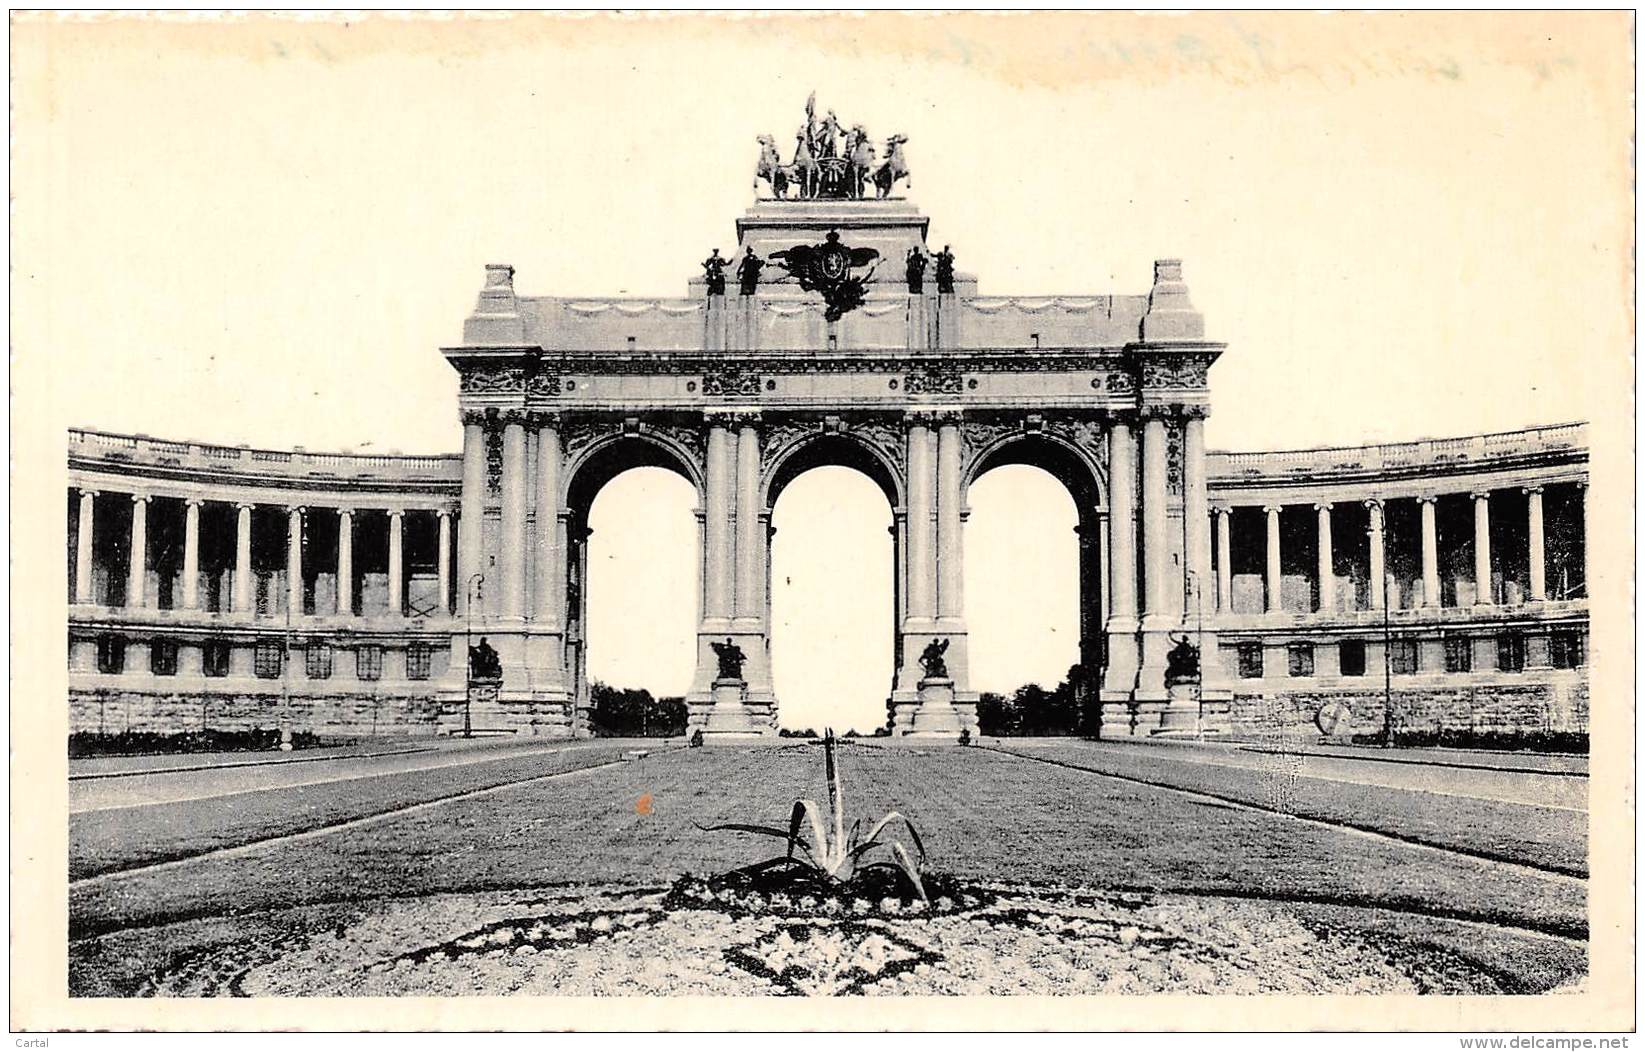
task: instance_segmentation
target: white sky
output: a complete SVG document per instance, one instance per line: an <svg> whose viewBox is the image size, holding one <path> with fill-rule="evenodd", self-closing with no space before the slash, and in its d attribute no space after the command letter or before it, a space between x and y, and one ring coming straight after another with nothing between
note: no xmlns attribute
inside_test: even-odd
<svg viewBox="0 0 1645 1052"><path fill-rule="evenodd" d="M1179 256L1210 335L1231 345L1213 372L1212 448L1274 448L1465 433L1587 418L1619 399L1615 367L1628 348L1628 23L1603 16L1301 16L637 20L627 19L316 22L21 24L14 35L14 358L46 423L285 447L456 451L454 377L436 349L457 341L488 262L513 262L521 294L681 294L708 247L734 244L733 220L750 201L756 133L789 141L807 93L876 136L907 134L913 197L986 294L1145 292L1155 257ZM995 585L970 590L977 675L998 688L1062 675L1072 612L1048 599L1025 639L1002 644ZM879 530L884 501L871 488L821 477L786 498L834 534ZM1009 514L1043 523L1066 497L1021 475L996 506L975 492L969 544ZM847 556L795 581L867 595L856 623L889 609L889 584L872 585L875 562ZM609 679L677 691L655 650L610 654ZM822 684L841 662L867 659L843 642L791 660L794 680ZM647 488L627 479L613 523L646 506ZM1017 580L1018 594L1044 593L1071 572L1071 557L1042 580ZM877 723L889 669L873 668L866 719Z"/></svg>

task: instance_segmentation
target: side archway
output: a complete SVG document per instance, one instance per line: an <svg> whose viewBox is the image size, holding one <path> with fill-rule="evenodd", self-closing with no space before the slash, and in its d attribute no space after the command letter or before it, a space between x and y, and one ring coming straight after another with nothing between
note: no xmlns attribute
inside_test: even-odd
<svg viewBox="0 0 1645 1052"><path fill-rule="evenodd" d="M1029 679L1046 680L1048 689L1067 674L1074 708L1059 725L1069 729L1094 730L1099 715L1098 690L1105 661L1107 489L1100 444L1093 448L1060 435L1041 432L1020 432L1000 437L980 449L967 465L965 484L968 524L966 536L967 595L982 600L969 616L973 665L991 689L1013 689ZM992 615L1001 612L1024 635L1012 639ZM1027 663L1012 683L1001 682L1001 668ZM1009 487L996 492L983 480L988 476ZM1054 641L1063 632L1075 637L1061 649Z"/></svg>
<svg viewBox="0 0 1645 1052"><path fill-rule="evenodd" d="M696 518L703 504L703 474L691 451L664 437L641 433L605 435L569 457L559 517L565 555L563 613L566 673L580 728L592 727L590 653L595 650L595 666L623 682L614 685L652 689L658 697L685 693L694 665L696 630L701 608L701 543Z"/></svg>

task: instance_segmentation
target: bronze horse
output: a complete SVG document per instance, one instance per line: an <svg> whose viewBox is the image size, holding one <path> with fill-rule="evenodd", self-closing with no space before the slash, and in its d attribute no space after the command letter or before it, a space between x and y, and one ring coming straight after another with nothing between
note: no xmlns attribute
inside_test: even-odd
<svg viewBox="0 0 1645 1052"><path fill-rule="evenodd" d="M885 161L873 172L873 180L879 199L889 196L896 181L910 179L910 174L902 152L902 145L908 141L907 137L902 135L891 135L887 141Z"/></svg>

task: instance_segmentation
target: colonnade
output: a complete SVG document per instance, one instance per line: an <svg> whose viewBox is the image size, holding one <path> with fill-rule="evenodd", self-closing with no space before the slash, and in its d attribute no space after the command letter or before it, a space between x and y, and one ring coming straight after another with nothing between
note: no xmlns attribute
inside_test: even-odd
<svg viewBox="0 0 1645 1052"><path fill-rule="evenodd" d="M307 515L326 513L337 515L336 598L333 610L316 611L317 615L351 616L353 608L353 522L357 507L285 506L287 522L286 571L288 609L299 615L303 609L303 545ZM167 495L143 491L130 493L131 509L125 607L141 608L153 606L147 593L148 555L148 508L154 497ZM74 575L74 595L76 604L94 603L96 505L100 490L80 487ZM249 615L253 608L252 528L256 502L232 502L236 510L235 545L231 613ZM194 496L178 497L185 503L181 597L175 608L194 612L202 609L199 585L201 532L200 515L206 499ZM387 580L389 599L388 616L404 616L404 521L408 508L387 506L388 526ZM434 509L438 522L437 587L440 598L439 615L449 615L451 516L447 508Z"/></svg>
<svg viewBox="0 0 1645 1052"><path fill-rule="evenodd" d="M1469 490L1473 510L1472 551L1474 594L1472 606L1483 607L1498 605L1492 587L1491 489ZM1548 598L1543 500L1543 484L1517 487L1525 501L1527 528L1526 591L1529 602L1543 602ZM1442 604L1437 511L1438 493L1411 496L1419 505L1421 607L1437 607ZM1367 510L1369 609L1380 610L1387 604L1386 504L1391 498L1376 497L1359 501ZM1336 502L1320 501L1311 504L1316 513L1317 609L1325 612L1335 608L1335 563L1332 512ZM1261 506L1265 514L1264 605L1266 613L1306 613L1311 611L1287 611L1282 596L1280 504L1268 503ZM1235 505L1219 504L1213 508L1217 574L1216 611L1222 614L1232 613L1232 533L1230 521Z"/></svg>

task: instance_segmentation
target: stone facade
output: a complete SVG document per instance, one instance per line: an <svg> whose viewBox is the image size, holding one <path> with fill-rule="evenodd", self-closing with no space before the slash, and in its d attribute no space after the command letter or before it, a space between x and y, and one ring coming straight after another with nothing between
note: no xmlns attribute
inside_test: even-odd
<svg viewBox="0 0 1645 1052"><path fill-rule="evenodd" d="M896 637L885 702L894 733L950 736L975 725L963 588L965 500L970 482L999 464L1034 463L1064 482L1080 511L1081 654L1105 736L1252 726L1252 698L1282 698L1299 721L1327 694L1349 698L1356 718L1367 696L1513 698L1528 691L1570 725L1587 653L1580 535L1587 455L1579 426L1391 447L1270 454L1207 453L1210 370L1222 351L1191 304L1180 261L1159 260L1147 294L993 299L962 273L950 292L909 293L900 260L924 245L928 221L905 201L761 201L739 221L736 259L751 250L765 256L832 235L882 262L864 274L862 303L828 322L821 299L769 262L753 295L710 295L699 279L683 300L520 297L509 265L490 265L460 343L441 349L457 374L464 447L456 457L392 457L255 450L75 431L69 441L70 696L75 728L297 725L323 731L436 733L460 727L464 708L476 729L563 736L587 733L587 514L602 485L634 465L673 469L697 491L700 528L697 670L687 698L691 725L712 733L771 734L779 706L770 659L770 514L785 485L811 466L845 465L873 478L894 509ZM501 658L502 682L481 701L469 701L465 651L482 634ZM1184 634L1205 656L1193 691L1165 689L1165 653ZM1313 517L1312 579L1291 541L1301 515ZM1478 665L1436 672L1435 653L1455 655L1463 636ZM918 660L929 644L946 642L946 671L929 675ZM729 641L744 658L729 677L713 649ZM1459 530L1455 493L1471 502L1468 532ZM1401 671L1377 678L1396 645ZM1504 668L1485 668L1503 638Z"/></svg>

